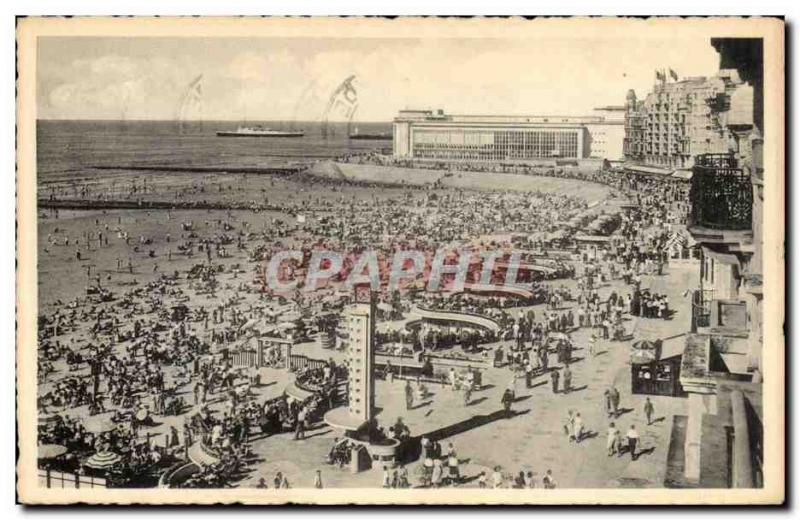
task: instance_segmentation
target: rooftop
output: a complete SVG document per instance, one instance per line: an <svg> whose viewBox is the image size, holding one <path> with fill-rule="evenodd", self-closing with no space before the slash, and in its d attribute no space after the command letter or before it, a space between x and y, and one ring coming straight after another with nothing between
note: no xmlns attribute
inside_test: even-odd
<svg viewBox="0 0 800 520"><path fill-rule="evenodd" d="M600 115L584 116L562 115L503 115L477 114L473 115L461 114L446 114L442 109L437 110L400 110L394 121L408 122L443 123L503 124L513 123L518 124L570 124L574 125L589 124L623 124L622 119L610 119ZM623 107L604 107L595 110L612 111L618 111Z"/></svg>

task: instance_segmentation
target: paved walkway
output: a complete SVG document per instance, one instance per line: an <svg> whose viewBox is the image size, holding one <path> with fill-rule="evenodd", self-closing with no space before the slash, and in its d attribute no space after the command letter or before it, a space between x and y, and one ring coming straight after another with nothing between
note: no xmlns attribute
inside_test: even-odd
<svg viewBox="0 0 800 520"><path fill-rule="evenodd" d="M643 412L644 396L631 394L630 346L633 340L676 337L677 342L689 327L690 300L681 294L697 273L687 269L667 270L664 276L644 277L643 286L667 295L675 312L671 320L630 318L626 324L634 339L623 342L599 341L596 356L591 358L581 346L586 345L590 332L583 328L571 334L579 348L573 353L577 360L572 366L574 390L567 394L553 394L548 376L537 377L531 389L525 389L522 380L517 381L517 400L513 408L518 414L508 419L499 417L500 397L513 375L507 368L488 369L484 374L486 389L473 395L473 404L465 408L462 394L453 392L447 387L432 386L433 397L406 411L401 382L377 382L377 404L382 410L378 418L387 428L400 415L415 435L423 435L453 424L463 424L456 433L441 440L444 446L452 441L464 465L462 471L469 479L500 464L506 474L532 470L539 480L547 469L552 470L559 487L595 488L600 487L662 487L673 414L685 414L685 399L653 396L656 421L647 427ZM255 485L261 476L270 480L277 471L283 471L293 486L311 486L315 469L322 469L325 486L347 487L380 486L381 468L355 475L325 464L324 460L334 438L342 433L324 426L308 433L308 440L294 441L289 433L254 442L254 450L262 459L240 485ZM628 456L608 457L606 451L606 431L609 421L605 413L603 391L613 385L620 391L622 415L615 422L623 435L633 423L641 435L639 450L642 454L635 462ZM580 444L570 444L562 428L569 409L581 413L588 435ZM619 281L603 288L601 296L622 288ZM417 461L409 466L410 479L416 484ZM477 486L473 478L466 486Z"/></svg>

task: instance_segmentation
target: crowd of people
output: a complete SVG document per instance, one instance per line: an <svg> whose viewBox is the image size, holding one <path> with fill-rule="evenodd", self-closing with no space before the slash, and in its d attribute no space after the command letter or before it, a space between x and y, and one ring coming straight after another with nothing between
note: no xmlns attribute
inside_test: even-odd
<svg viewBox="0 0 800 520"><path fill-rule="evenodd" d="M260 376L231 362L238 345L265 333L296 341L310 337L314 315L339 312L347 301L333 282L315 291L276 292L267 285L263 266L277 251L299 249L307 260L315 250L376 251L382 267L396 250L434 251L447 242L469 243L474 252L512 249L511 235L564 232L560 245L566 258L579 251L567 222L589 210L586 201L570 194L501 190L483 192L437 186L396 188L389 196L331 180L309 179L281 203L285 214L279 218L253 209L237 213L220 210L180 222L173 214L149 213L146 218L99 214L80 235L60 223L49 231L44 246L45 256L69 250L69 261L81 274L81 295L65 301L44 291L39 321L39 414L60 417L52 426L41 428L40 442L64 445L74 466L101 448L119 454L133 481L139 468L165 465L181 449L200 443L220 462L204 466L186 485L214 487L232 483L252 460L252 436L288 433L301 442L307 430L337 403L336 385L345 377L336 363L300 369L292 378L313 395L304 401L283 396L268 400L259 397ZM511 296L405 292L400 303L383 293L379 297L387 319L401 322L413 307L473 314L493 319L500 331L429 324L378 331L377 345L407 344L412 353L443 354L455 350L482 355L486 346L501 342L507 346L494 349L495 360L517 374L558 374L557 391L570 390L573 349L585 347L592 356L595 341L624 339L626 314L648 318L669 318L668 298L641 286L644 275L661 273L670 226L681 221L686 187L676 183L652 182L605 170L588 172L572 167L482 166L499 172L571 178L601 183L631 197L631 206L620 213L607 243L581 261L562 260L553 267L559 276L577 279L577 289L538 276L525 284L535 297L526 301ZM424 448L425 485L439 486L464 480L457 458L433 441ZM335 466L347 466L352 448L345 439L335 444L327 460ZM153 196L153 186L119 186L103 193L128 197ZM289 369L280 348L267 349L263 366ZM52 194L88 198L99 193L94 187L67 187ZM175 200L213 194L214 189L199 183L175 196ZM620 279L627 287L602 300L598 288ZM154 426L168 419L183 418L182 437L168 428ZM167 438L168 457L149 440L154 431ZM578 346L571 334L589 328L593 340ZM145 223L158 217L172 232L149 231ZM390 471L387 487L403 487L408 478ZM274 203L267 191L255 195L259 207ZM218 185L220 198L233 190ZM107 431L89 432L107 421ZM335 325L325 323L324 329L336 335ZM525 308L542 303L544 308L535 312ZM448 165L432 164L430 168L447 170ZM413 388L411 400L422 400ZM354 266L348 259L342 273ZM382 283L389 273L381 268Z"/></svg>

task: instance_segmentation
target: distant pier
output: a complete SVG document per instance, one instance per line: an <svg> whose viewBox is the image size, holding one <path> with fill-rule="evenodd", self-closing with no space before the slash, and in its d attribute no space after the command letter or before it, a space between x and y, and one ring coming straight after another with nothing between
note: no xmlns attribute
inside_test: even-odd
<svg viewBox="0 0 800 520"><path fill-rule="evenodd" d="M235 167L213 166L179 166L157 165L96 165L91 168L99 170L132 171L172 172L191 173L219 173L252 174L287 175L291 175L304 171L306 167Z"/></svg>

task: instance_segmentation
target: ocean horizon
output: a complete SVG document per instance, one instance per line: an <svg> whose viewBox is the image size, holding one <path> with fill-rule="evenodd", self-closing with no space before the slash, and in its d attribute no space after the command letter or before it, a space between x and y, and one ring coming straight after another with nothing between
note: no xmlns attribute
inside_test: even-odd
<svg viewBox="0 0 800 520"><path fill-rule="evenodd" d="M255 168L291 166L317 160L349 154L391 149L391 141L350 140L348 134L357 130L364 133L391 132L391 123L362 123L298 121L246 121L112 120L43 120L37 120L37 169L39 182L52 182L99 175L99 168L134 166L200 167L209 168ZM217 130L230 131L244 125L262 125L282 130L304 130L305 136L298 138L229 138L216 136Z"/></svg>

